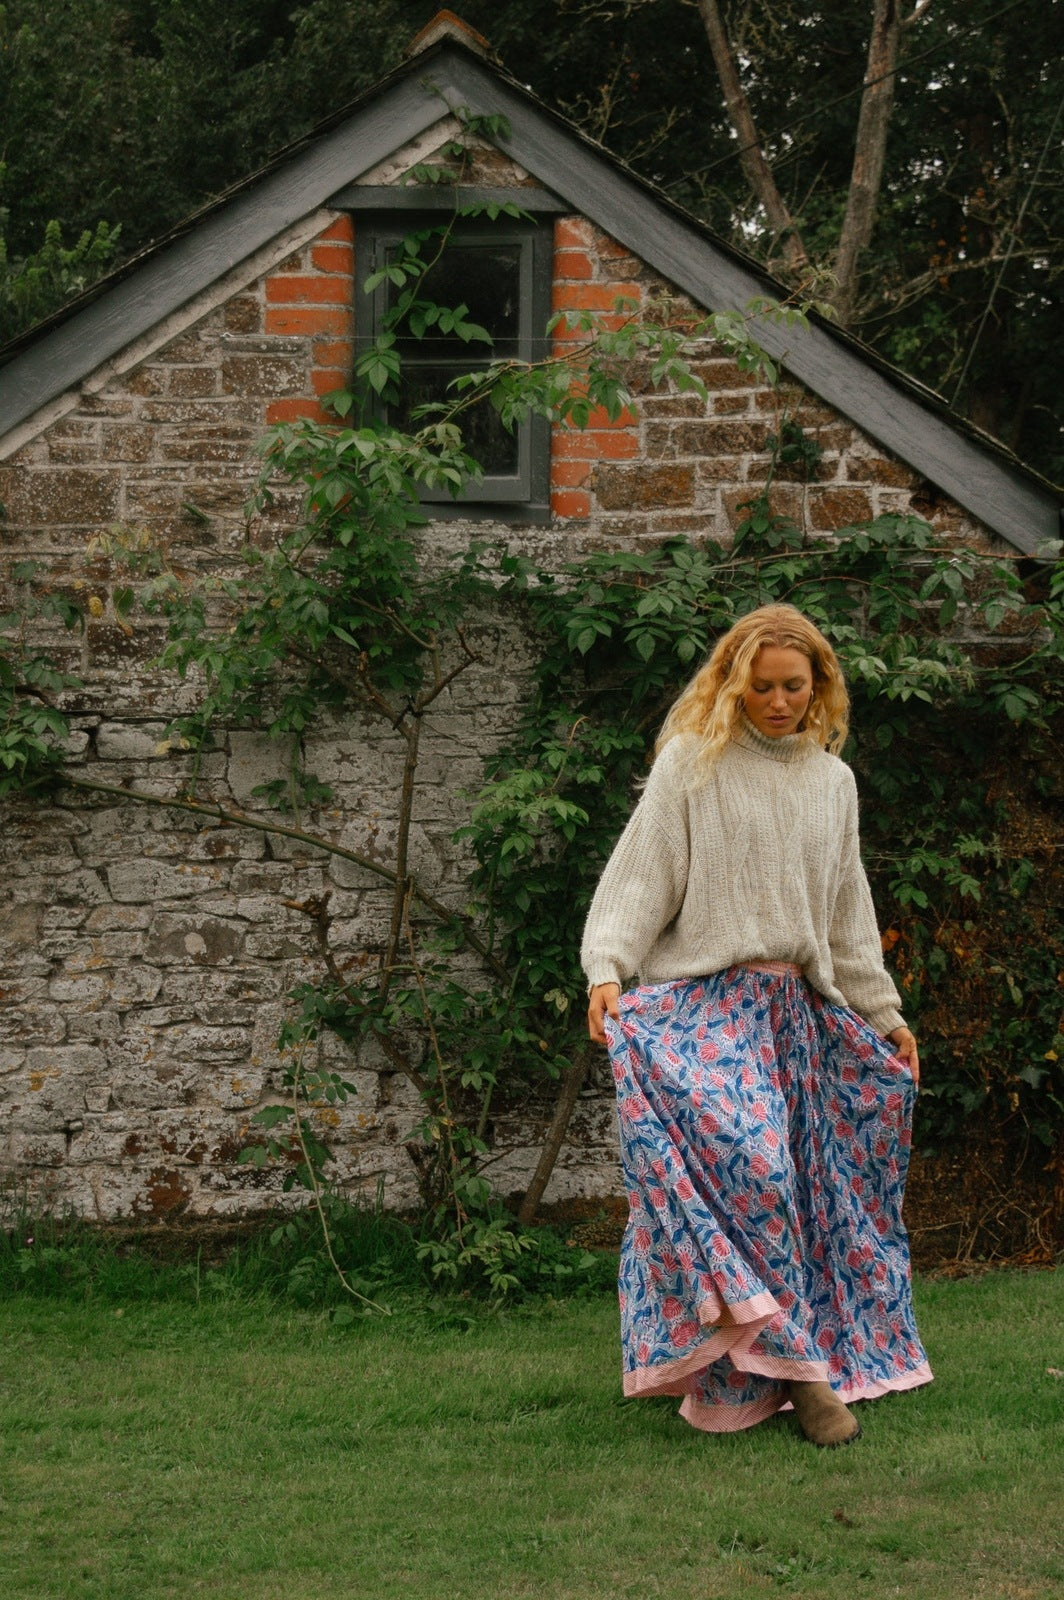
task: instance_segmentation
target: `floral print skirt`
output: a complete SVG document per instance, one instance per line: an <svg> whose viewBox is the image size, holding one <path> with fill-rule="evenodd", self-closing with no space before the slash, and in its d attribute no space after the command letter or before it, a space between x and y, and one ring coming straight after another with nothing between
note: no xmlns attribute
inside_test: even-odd
<svg viewBox="0 0 1064 1600"><path fill-rule="evenodd" d="M786 1405L785 1381L828 1381L844 1401L870 1398L930 1381L931 1372L918 1337L911 1304L909 1254L901 1213L915 1093L908 1068L855 1012L831 1004L809 987L796 966L772 963L730 969L704 979L643 986L621 996L619 1023L607 1023L630 1213L622 1248L619 1280L625 1394L684 1396L680 1415L704 1431L730 1431L753 1425Z"/></svg>

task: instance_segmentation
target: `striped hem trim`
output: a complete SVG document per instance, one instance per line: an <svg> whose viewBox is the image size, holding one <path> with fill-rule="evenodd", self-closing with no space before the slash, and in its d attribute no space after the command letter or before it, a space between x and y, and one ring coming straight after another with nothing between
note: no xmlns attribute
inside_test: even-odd
<svg viewBox="0 0 1064 1600"><path fill-rule="evenodd" d="M695 1428L709 1433L728 1433L747 1429L767 1419L779 1411L781 1396L777 1394L770 1394L757 1401L735 1405L721 1404L714 1406L695 1401L691 1396L686 1397L678 1412L682 1419Z"/></svg>
<svg viewBox="0 0 1064 1600"><path fill-rule="evenodd" d="M756 1401L732 1405L723 1402L713 1405L697 1401L690 1395L686 1396L680 1408L680 1417L695 1428L710 1433L731 1433L754 1426L779 1412L792 1413L794 1408L785 1398L783 1390L769 1393ZM877 1381L862 1387L852 1385L835 1391L844 1403L851 1404L857 1401L870 1401L892 1393L904 1392L933 1381L933 1374L928 1363L924 1362L917 1368L894 1379Z"/></svg>
<svg viewBox="0 0 1064 1600"><path fill-rule="evenodd" d="M836 1390L838 1397L848 1404L858 1401L873 1400L890 1393L902 1392L925 1385L933 1380L933 1373L926 1359L920 1366L907 1372L899 1374L897 1378L885 1380L877 1380L866 1385L852 1384Z"/></svg>
<svg viewBox="0 0 1064 1600"><path fill-rule="evenodd" d="M623 1375L623 1390L626 1397L645 1395L685 1395L689 1393L691 1376L727 1354L736 1369L783 1381L828 1381L828 1363L818 1360L786 1360L750 1350L758 1336L780 1309L771 1293L764 1291L745 1301L722 1306L719 1301L707 1298L698 1309L701 1324L723 1324L709 1327L703 1337L692 1349L670 1361L635 1368Z"/></svg>

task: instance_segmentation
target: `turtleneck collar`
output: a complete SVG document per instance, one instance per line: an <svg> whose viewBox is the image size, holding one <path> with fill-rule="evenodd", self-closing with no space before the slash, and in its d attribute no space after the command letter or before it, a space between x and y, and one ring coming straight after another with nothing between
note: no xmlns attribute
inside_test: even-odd
<svg viewBox="0 0 1064 1600"><path fill-rule="evenodd" d="M773 738L762 734L753 725L744 713L732 733L732 740L743 748L764 757L784 764L802 760L818 748L814 741L801 732Z"/></svg>

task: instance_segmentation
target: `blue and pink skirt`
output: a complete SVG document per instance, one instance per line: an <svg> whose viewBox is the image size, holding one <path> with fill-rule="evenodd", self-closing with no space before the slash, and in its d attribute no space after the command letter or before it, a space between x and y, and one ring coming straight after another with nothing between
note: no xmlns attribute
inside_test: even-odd
<svg viewBox="0 0 1064 1600"><path fill-rule="evenodd" d="M901 1216L915 1090L907 1067L856 1013L823 1000L792 965L770 964L730 969L705 979L644 986L620 996L620 1023L607 1023L617 1093L622 1157L630 1211L622 1249L619 1280L625 1395L683 1395L682 1417L708 1432L742 1429L767 1418L786 1404L785 1381L827 1381L847 1403L914 1387L932 1379L914 1322L908 1244Z"/></svg>

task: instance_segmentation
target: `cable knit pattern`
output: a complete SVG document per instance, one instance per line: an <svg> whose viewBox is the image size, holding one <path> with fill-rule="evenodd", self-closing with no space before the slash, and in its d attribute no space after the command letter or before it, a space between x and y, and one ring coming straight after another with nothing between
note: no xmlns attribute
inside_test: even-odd
<svg viewBox="0 0 1064 1600"><path fill-rule="evenodd" d="M624 989L634 977L646 985L702 977L733 967L766 961L795 963L827 1001L849 1006L883 1035L903 1024L897 991L885 970L871 896L859 854L856 782L848 765L800 735L769 739L745 722L707 774L694 771L698 738L685 734L669 741L654 765L645 790L602 875L585 928L581 962L591 985L615 981Z"/></svg>

